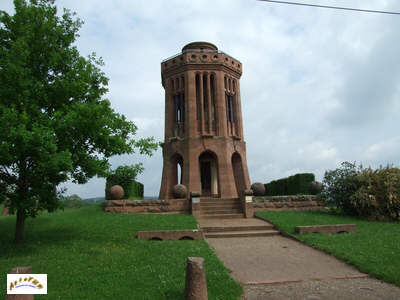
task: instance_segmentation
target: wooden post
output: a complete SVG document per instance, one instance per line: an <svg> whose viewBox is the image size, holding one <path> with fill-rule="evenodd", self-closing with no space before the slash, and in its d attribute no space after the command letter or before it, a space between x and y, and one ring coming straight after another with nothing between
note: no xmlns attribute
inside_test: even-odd
<svg viewBox="0 0 400 300"><path fill-rule="evenodd" d="M186 274L185 295L185 300L208 300L207 286L205 272L204 263L204 259L199 257L188 257L187 260Z"/></svg>

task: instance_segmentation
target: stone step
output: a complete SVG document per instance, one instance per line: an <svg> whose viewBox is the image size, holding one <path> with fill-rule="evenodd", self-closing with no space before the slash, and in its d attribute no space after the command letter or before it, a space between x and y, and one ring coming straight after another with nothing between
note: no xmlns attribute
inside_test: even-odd
<svg viewBox="0 0 400 300"><path fill-rule="evenodd" d="M213 210L201 211L202 216L203 215L216 214L231 214L242 213L242 209L240 208L232 208L230 209L223 209Z"/></svg>
<svg viewBox="0 0 400 300"><path fill-rule="evenodd" d="M244 237L256 237L269 236L280 235L279 231L273 230L258 230L256 231L236 231L216 232L206 233L204 234L206 238L225 238Z"/></svg>
<svg viewBox="0 0 400 300"><path fill-rule="evenodd" d="M231 213L227 214L202 214L201 217L204 218L215 218L219 219L230 218L228 219L235 218L244 218L244 214L242 213Z"/></svg>
<svg viewBox="0 0 400 300"><path fill-rule="evenodd" d="M233 206L241 206L241 203L239 202L206 202L204 203L200 203L201 208L202 207L217 206L228 206L226 207Z"/></svg>
<svg viewBox="0 0 400 300"><path fill-rule="evenodd" d="M216 210L223 209L223 210L230 209L240 209L242 208L241 205L238 205L234 204L232 205L217 205L201 206L201 210L204 211Z"/></svg>
<svg viewBox="0 0 400 300"><path fill-rule="evenodd" d="M200 203L218 202L220 203L225 202L223 203L240 202L240 199L238 198L200 198Z"/></svg>
<svg viewBox="0 0 400 300"><path fill-rule="evenodd" d="M273 225L266 225L254 226L248 225L250 226L224 226L226 227L218 226L206 227L202 227L203 232L207 233L210 232L214 232L212 233L219 232L231 232L236 231L234 232L241 231L252 231L273 230Z"/></svg>

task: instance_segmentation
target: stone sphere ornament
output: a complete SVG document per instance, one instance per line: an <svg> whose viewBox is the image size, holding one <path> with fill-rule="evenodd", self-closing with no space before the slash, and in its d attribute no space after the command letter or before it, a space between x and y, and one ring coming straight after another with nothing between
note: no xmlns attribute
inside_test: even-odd
<svg viewBox="0 0 400 300"><path fill-rule="evenodd" d="M175 199L177 199L186 198L187 194L187 190L186 186L181 184L178 184L173 187L173 195Z"/></svg>
<svg viewBox="0 0 400 300"><path fill-rule="evenodd" d="M319 194L320 193L321 193L323 187L321 183L316 181L312 181L309 185L309 190L310 194L315 195Z"/></svg>
<svg viewBox="0 0 400 300"><path fill-rule="evenodd" d="M251 185L251 188L253 191L254 196L264 196L265 194L265 188L264 184L260 183L261 182L256 182Z"/></svg>
<svg viewBox="0 0 400 300"><path fill-rule="evenodd" d="M124 189L119 185L114 185L110 188L110 192L111 200L119 200L123 198L124 194Z"/></svg>

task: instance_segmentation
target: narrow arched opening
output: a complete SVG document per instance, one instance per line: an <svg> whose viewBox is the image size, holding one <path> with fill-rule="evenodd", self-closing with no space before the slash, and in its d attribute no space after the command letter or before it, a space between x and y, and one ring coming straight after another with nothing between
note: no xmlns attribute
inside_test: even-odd
<svg viewBox="0 0 400 300"><path fill-rule="evenodd" d="M171 156L170 163L171 165L169 177L170 188L169 189L171 198L173 197L172 192L173 194L173 187L177 184L183 184L183 178L184 174L183 169L183 165L184 163L183 158L179 153L175 153L175 154Z"/></svg>

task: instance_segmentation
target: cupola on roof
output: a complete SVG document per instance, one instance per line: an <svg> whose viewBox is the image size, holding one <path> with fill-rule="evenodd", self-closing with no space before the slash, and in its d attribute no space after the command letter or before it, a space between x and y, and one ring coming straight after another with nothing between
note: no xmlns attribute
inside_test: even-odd
<svg viewBox="0 0 400 300"><path fill-rule="evenodd" d="M204 50L208 51L211 50L217 51L219 49L213 44L208 42L200 41L196 41L198 42L193 42L186 45L182 48L182 52L185 52L189 50L195 50L199 51Z"/></svg>

